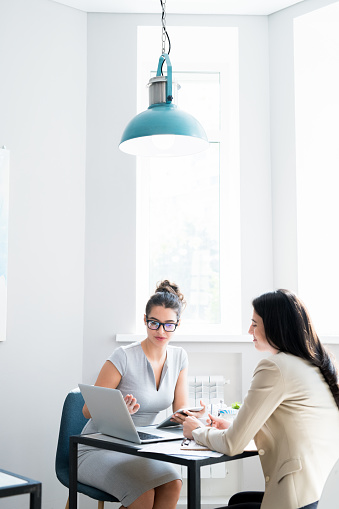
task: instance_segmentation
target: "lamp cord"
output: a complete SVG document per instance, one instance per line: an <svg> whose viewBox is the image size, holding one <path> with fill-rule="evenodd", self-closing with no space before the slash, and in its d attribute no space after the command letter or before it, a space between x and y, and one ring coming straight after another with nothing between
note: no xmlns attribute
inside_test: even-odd
<svg viewBox="0 0 339 509"><path fill-rule="evenodd" d="M169 36L166 27L166 13L165 9L166 5L166 0L160 0L161 5L162 9L162 14L161 18L162 22L162 54L166 53L165 47L166 39L167 37L168 45L168 50L167 54L169 55L171 49L171 45ZM161 68L161 75L163 75L162 68L164 63L163 61Z"/></svg>

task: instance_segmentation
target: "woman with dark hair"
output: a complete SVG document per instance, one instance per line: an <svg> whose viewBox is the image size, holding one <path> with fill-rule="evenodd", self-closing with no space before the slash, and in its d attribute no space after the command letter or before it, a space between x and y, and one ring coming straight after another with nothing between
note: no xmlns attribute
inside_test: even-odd
<svg viewBox="0 0 339 509"><path fill-rule="evenodd" d="M174 412L188 405L187 354L182 348L168 345L176 329L180 324L181 314L185 304L184 298L177 286L166 280L158 284L155 294L151 296L146 306L144 319L147 335L143 341L117 348L107 360L101 369L95 385L119 389L123 395L128 409L136 425L143 426L152 424L160 411L172 406ZM96 487L118 498L122 504L121 508L138 509L176 509L182 483L177 470L170 464L110 451L102 450L79 445L78 481ZM97 431L85 404L83 410L84 416L90 419L81 433L93 433ZM195 414L202 415L204 410Z"/></svg>
<svg viewBox="0 0 339 509"><path fill-rule="evenodd" d="M209 415L209 426L203 427L195 417L186 417L184 423L184 435L212 449L231 456L241 453L253 437L258 450L265 479L265 493L255 492L239 493L231 497L228 508L238 509L315 509L327 478L339 455L339 382L337 370L329 354L319 340L304 304L291 291L277 290L254 299L252 323L249 330L257 350L271 354L259 363L254 372L252 383L235 420L231 424L223 419Z"/></svg>

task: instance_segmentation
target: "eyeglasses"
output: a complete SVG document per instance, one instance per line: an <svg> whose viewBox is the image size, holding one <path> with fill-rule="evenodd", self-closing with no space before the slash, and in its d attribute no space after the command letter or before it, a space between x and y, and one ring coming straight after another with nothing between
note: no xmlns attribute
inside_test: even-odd
<svg viewBox="0 0 339 509"><path fill-rule="evenodd" d="M164 331L169 332L174 332L178 324L178 322L176 323L163 323L153 320L146 319L146 322L149 329L153 330L157 330L161 327L159 326L163 326Z"/></svg>

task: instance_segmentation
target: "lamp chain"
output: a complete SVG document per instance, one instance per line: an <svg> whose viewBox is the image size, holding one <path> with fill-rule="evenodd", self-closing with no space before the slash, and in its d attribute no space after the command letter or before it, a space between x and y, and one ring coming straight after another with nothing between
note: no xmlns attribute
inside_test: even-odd
<svg viewBox="0 0 339 509"><path fill-rule="evenodd" d="M161 0L162 10L162 50L162 54L166 53L165 52L166 33L166 0Z"/></svg>
<svg viewBox="0 0 339 509"><path fill-rule="evenodd" d="M167 54L169 54L170 53L171 45L169 37L167 32L166 25L166 0L160 0L161 5L162 9L162 17L161 15L162 23L162 54L166 53L166 49L165 47L166 43L166 39L168 40L168 44L169 48Z"/></svg>

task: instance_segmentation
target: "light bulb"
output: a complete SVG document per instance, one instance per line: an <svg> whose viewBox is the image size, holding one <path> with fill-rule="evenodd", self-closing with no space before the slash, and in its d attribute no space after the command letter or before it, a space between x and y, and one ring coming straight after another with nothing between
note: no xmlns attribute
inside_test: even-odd
<svg viewBox="0 0 339 509"><path fill-rule="evenodd" d="M158 151L167 151L174 147L175 141L175 135L162 134L160 135L152 135L151 138L152 142Z"/></svg>

